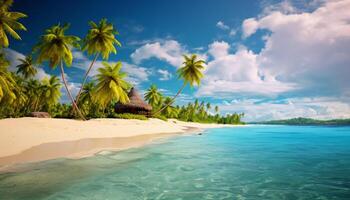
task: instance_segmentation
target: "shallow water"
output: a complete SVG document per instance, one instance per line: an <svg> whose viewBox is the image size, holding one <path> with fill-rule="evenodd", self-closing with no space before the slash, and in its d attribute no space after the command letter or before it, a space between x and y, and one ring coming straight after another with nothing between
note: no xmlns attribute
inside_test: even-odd
<svg viewBox="0 0 350 200"><path fill-rule="evenodd" d="M117 153L103 152L96 156L77 160L60 159L22 166L22 172L0 174L0 199L78 199L129 199L175 199L182 200L211 199L215 200L222 199L292 199L350 199L350 127L306 127L284 126L247 126L249 127L225 128L208 130L202 135L182 136L155 143L142 148L132 149Z"/></svg>

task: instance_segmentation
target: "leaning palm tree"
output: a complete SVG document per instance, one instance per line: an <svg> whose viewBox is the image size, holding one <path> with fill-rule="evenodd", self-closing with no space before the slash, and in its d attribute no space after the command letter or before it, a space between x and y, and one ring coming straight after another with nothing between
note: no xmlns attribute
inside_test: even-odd
<svg viewBox="0 0 350 200"><path fill-rule="evenodd" d="M16 73L19 74L19 73L22 74L25 79L27 79L33 77L34 77L37 72L37 70L33 63L33 61L32 56L26 56L23 60L22 58L18 59L21 63L22 64L17 65L17 69L18 68Z"/></svg>
<svg viewBox="0 0 350 200"><path fill-rule="evenodd" d="M160 92L158 90L157 86L153 84L152 84L148 90L146 92L144 97L146 101L148 101L149 104L153 106L157 105L161 100L162 96Z"/></svg>
<svg viewBox="0 0 350 200"><path fill-rule="evenodd" d="M94 58L91 63L85 75L80 89L78 93L76 98L76 102L78 102L82 91L87 80L88 75L97 59L101 53L103 59L108 59L109 55L112 53L116 54L117 52L115 45L120 46L122 45L114 36L119 34L115 29L111 23L108 23L106 19L102 19L98 25L92 21L89 22L91 28L88 33L83 42L84 42L83 47L83 51L87 51L88 55L94 55Z"/></svg>
<svg viewBox="0 0 350 200"><path fill-rule="evenodd" d="M204 68L205 61L203 60L197 60L197 55L193 54L191 57L184 55L185 62L184 60L183 65L180 69L177 70L178 76L181 79L183 79L183 85L169 103L170 104L167 104L162 108L153 114L157 114L163 110L168 106L173 103L176 98L182 91L188 83L192 87L195 85L199 85L201 80L202 77L203 79L203 75L202 71Z"/></svg>
<svg viewBox="0 0 350 200"><path fill-rule="evenodd" d="M81 40L78 37L70 35L65 35L65 31L69 28L69 25L67 24L61 27L59 24L53 26L46 30L45 34L41 36L41 39L37 46L34 49L34 51L38 51L38 63L41 63L45 61L48 61L51 68L53 69L60 65L61 77L68 95L72 103L73 108L77 111L81 119L85 120L84 116L83 116L75 102L68 87L68 84L65 77L64 64L67 66L71 66L73 58L71 47L79 48L79 44L77 43Z"/></svg>
<svg viewBox="0 0 350 200"><path fill-rule="evenodd" d="M104 108L112 101L119 102L124 104L130 102L126 91L132 86L124 79L128 76L126 73L120 71L122 66L122 62L118 62L114 65L111 65L106 62L103 62L104 68L99 68L96 77L97 84L95 88L93 98L93 102L97 103Z"/></svg>
<svg viewBox="0 0 350 200"><path fill-rule="evenodd" d="M28 16L24 14L19 12L13 12L9 11L10 8L13 2L13 0L0 0L0 46L3 47L8 47L9 45L9 40L7 34L11 35L14 39L21 40L21 38L16 31L17 30L22 30L26 31L26 29L24 25L18 22L19 18L23 18Z"/></svg>

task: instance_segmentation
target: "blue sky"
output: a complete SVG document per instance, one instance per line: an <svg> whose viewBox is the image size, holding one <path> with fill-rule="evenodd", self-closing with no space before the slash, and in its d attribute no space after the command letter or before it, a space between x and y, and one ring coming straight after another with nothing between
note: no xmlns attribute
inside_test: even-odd
<svg viewBox="0 0 350 200"><path fill-rule="evenodd" d="M175 94L182 81L177 80L175 72L181 64L181 54L196 53L207 62L203 84L197 88L187 88L177 101L180 105L197 98L219 106L222 114L234 112L246 112L246 121L254 121L295 117L336 118L350 117L350 87L348 79L350 72L350 61L348 54L350 49L349 0L334 1L316 0L275 1L265 0L261 1L249 0L234 1L230 0L213 1L209 0L187 0L119 1L105 0L98 3L92 0L80 1L59 1L49 0L43 1L17 0L12 9L26 13L29 17L22 20L29 31L21 33L22 41L12 41L8 54L16 65L16 58L28 53L46 28L57 23L70 23L72 28L67 32L83 38L88 30L88 20L98 21L102 18L106 18L115 25L120 34L118 38L122 45L117 54L110 57L109 62L122 61L126 72L130 75L129 79L142 92L154 82L166 95ZM72 67L66 70L72 92L76 92L85 70L88 66L90 59L87 54L74 50L75 60ZM42 66L38 78L54 74L58 75L58 70L51 70L46 66ZM64 94L62 101L68 100ZM93 70L91 79L97 71ZM94 68L101 66L101 61Z"/></svg>

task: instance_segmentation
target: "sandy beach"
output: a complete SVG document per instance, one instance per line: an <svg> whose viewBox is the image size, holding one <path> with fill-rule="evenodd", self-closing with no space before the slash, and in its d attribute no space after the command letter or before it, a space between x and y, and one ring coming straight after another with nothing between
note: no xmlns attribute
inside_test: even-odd
<svg viewBox="0 0 350 200"><path fill-rule="evenodd" d="M13 118L11 119L4 119L0 120L0 168L6 168L15 164L40 161L63 157L70 158L78 158L91 155L104 150L120 150L144 145L156 139L164 138L186 133L197 132L207 128L213 128L225 126L216 124L204 124L184 122L173 120L163 121L158 119L140 120L108 119L96 119L84 121L65 119L35 118Z"/></svg>

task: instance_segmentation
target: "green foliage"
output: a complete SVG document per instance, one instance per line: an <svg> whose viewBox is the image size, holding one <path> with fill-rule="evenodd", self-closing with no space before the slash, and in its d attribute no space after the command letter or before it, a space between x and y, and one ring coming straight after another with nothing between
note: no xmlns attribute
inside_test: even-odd
<svg viewBox="0 0 350 200"><path fill-rule="evenodd" d="M114 110L116 103L125 103L130 102L127 93L131 86L126 80L127 74L121 71L122 66L121 61L113 65L103 62L104 68L99 68L94 82L86 83L88 75L99 55L104 59L108 59L111 53L117 54L116 46L122 46L116 38L117 32L112 24L103 19L98 23L89 22L90 28L82 43L82 49L90 55L94 54L94 58L85 74L81 88L75 101L71 94L65 77L64 64L69 67L73 61L72 48L80 49L80 37L65 34L70 25L55 25L47 29L33 49L36 62L41 63L47 62L52 69L60 66L62 79L72 105L59 103L61 86L60 81L55 75L41 81L32 79L37 72L31 55L21 60L16 74L8 71L9 64L1 48L9 46L8 34L17 40L21 39L16 30L27 30L18 20L27 16L22 13L9 11L14 0L0 0L0 117L18 117L27 116L30 112L37 111L49 112L52 117L75 118L72 108L79 113L81 118L85 119L83 114L88 118L114 118L147 120L147 116L131 114L116 114ZM188 84L192 87L200 84L202 78L205 61L197 59L197 55L184 56L183 66L177 72L179 79L183 79L183 85L173 98L163 96L154 84L145 93L145 99L157 112L152 116L166 121L168 117L186 121L209 123L240 124L244 114L235 114L223 116L218 115L219 108L215 105L215 115L211 114L212 107L210 103L196 101L180 107L174 105L174 100ZM82 109L81 113L76 103Z"/></svg>
<svg viewBox="0 0 350 200"><path fill-rule="evenodd" d="M342 119L324 120L320 120L308 118L304 118L298 117L300 118L295 118L283 120L277 120L262 122L257 122L257 124L265 124L284 125L350 125L350 119Z"/></svg>
<svg viewBox="0 0 350 200"><path fill-rule="evenodd" d="M202 71L204 68L205 61L201 60L197 60L197 55L194 54L189 57L187 55L183 55L185 60L182 67L178 69L177 73L178 73L179 78L183 79L185 83L189 83L191 85L189 86L199 85L201 80L202 79L204 75L203 75Z"/></svg>
<svg viewBox="0 0 350 200"><path fill-rule="evenodd" d="M121 46L121 44L115 37L119 33L114 29L113 24L107 22L107 19L103 19L97 24L91 20L89 23L90 27L91 27L88 33L83 42L83 50L88 52L88 54L101 54L103 58L104 59L108 59L110 54L112 53L116 54L117 52L115 46Z"/></svg>
<svg viewBox="0 0 350 200"><path fill-rule="evenodd" d="M194 54L190 57L184 55L184 60L183 65L179 70L178 68L177 72L179 79L183 79L184 82L183 85L172 99L160 109L153 113L156 115L160 113L174 102L177 97L182 91L188 83L189 83L192 88L195 85L199 85L201 80L201 79L205 75L203 75L202 71L204 68L205 61L201 60L197 60L197 55Z"/></svg>
<svg viewBox="0 0 350 200"><path fill-rule="evenodd" d="M67 66L71 66L73 59L73 55L70 47L80 48L79 44L80 38L76 36L69 35L65 35L65 33L69 27L69 23L62 26L58 24L53 26L46 30L44 35L42 35L38 44L34 47L34 51L38 53L38 63L41 63L45 61L49 62L50 67L54 68L58 66L62 60Z"/></svg>
<svg viewBox="0 0 350 200"><path fill-rule="evenodd" d="M115 65L111 65L105 62L103 62L104 68L99 68L98 71L99 72L96 77L97 84L93 93L93 102L98 103L102 108L106 107L108 103L112 101L116 101L121 103L125 103L130 102L126 91L131 87L129 83L124 79L127 77L127 74L123 72L119 72L122 66L121 62L116 63Z"/></svg>
<svg viewBox="0 0 350 200"><path fill-rule="evenodd" d="M144 96L145 100L148 101L149 104L154 108L156 108L162 100L162 96L160 92L158 90L157 86L153 84L152 84L149 89L148 88Z"/></svg>
<svg viewBox="0 0 350 200"><path fill-rule="evenodd" d="M114 118L123 119L133 119L144 120L148 120L148 118L146 116L142 115L131 114L127 113L119 114L115 113L113 116Z"/></svg>
<svg viewBox="0 0 350 200"><path fill-rule="evenodd" d="M17 40L21 40L21 38L16 31L18 30L22 30L26 31L26 29L24 25L17 21L22 18L27 17L25 14L18 12L14 12L10 11L10 7L12 6L13 2L13 0L0 0L0 47L8 47L9 45L9 40L7 34L8 34L12 37Z"/></svg>
<svg viewBox="0 0 350 200"><path fill-rule="evenodd" d="M166 121L168 120L168 118L162 115L155 115L153 116L152 117L152 118L156 118L161 120Z"/></svg>
<svg viewBox="0 0 350 200"><path fill-rule="evenodd" d="M37 70L33 63L32 56L26 56L25 59L17 59L22 63L18 65L17 64L17 69L18 68L16 73L18 74L22 74L25 79L27 79L35 76L37 72Z"/></svg>

